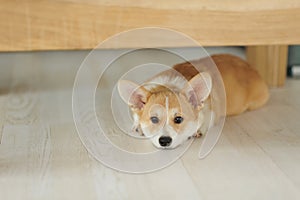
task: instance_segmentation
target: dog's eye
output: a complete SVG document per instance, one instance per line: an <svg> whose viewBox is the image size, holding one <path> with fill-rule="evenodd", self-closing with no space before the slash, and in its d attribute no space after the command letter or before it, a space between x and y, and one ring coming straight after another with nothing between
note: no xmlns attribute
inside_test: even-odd
<svg viewBox="0 0 300 200"><path fill-rule="evenodd" d="M150 118L150 119L153 124L157 124L159 121L158 117L153 116L153 117Z"/></svg>
<svg viewBox="0 0 300 200"><path fill-rule="evenodd" d="M182 117L178 116L174 118L174 123L178 124L182 123L183 119Z"/></svg>

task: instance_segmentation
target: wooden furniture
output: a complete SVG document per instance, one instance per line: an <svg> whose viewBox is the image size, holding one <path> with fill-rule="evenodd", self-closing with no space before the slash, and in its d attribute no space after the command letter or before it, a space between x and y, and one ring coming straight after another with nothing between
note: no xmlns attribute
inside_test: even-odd
<svg viewBox="0 0 300 200"><path fill-rule="evenodd" d="M78 137L72 114L72 90L78 66L87 53L75 50L70 57L60 52L48 52L8 54L0 53L1 75L11 79L11 84L4 90L0 88L0 197L5 200L60 199L128 199L133 200L172 199L209 199L239 200L268 199L300 199L300 136L299 129L300 107L299 80L288 80L284 88L270 90L272 97L266 106L259 110L228 118L219 141L210 155L205 160L198 160L199 147L204 138L196 140L185 154L172 165L155 173L136 175L122 173L109 169L94 159L86 150ZM230 0L191 0L187 1L169 0L136 1L132 0L55 0L50 1L40 0L0 0L0 52L91 49L108 37L122 31L137 27L158 26L174 29L187 34L206 46L246 45L248 58L251 63L256 65L270 85L283 85L288 44L300 44L300 2L296 0L254 0L250 1ZM123 47L135 47L140 44L131 42ZM174 46L187 46L180 42ZM2 82L9 82L0 78L0 86ZM86 112L87 119L92 115ZM62 57L68 61L63 64Z"/></svg>
<svg viewBox="0 0 300 200"><path fill-rule="evenodd" d="M200 42L203 46L240 45L253 46L248 51L248 58L250 62L256 65L263 76L271 86L284 85L287 51L286 44L300 44L300 1L294 0L283 1L279 0L260 0L248 1L230 0L226 1L220 0L211 1L201 0L193 0L186 2L179 0L151 1L117 0L113 1L97 0L67 0L43 1L27 0L23 1L9 0L0 0L0 51L22 51L90 49L108 37L125 30L139 27L154 26L170 28L185 33ZM134 47L139 45L132 42L123 45L125 47ZM173 46L186 46L181 43L177 43Z"/></svg>
<svg viewBox="0 0 300 200"><path fill-rule="evenodd" d="M251 46L247 47L247 51L246 51L248 62L257 69L262 76L270 86L280 86L284 85L285 81L287 68L288 50L288 46L286 45L270 45L266 46Z"/></svg>

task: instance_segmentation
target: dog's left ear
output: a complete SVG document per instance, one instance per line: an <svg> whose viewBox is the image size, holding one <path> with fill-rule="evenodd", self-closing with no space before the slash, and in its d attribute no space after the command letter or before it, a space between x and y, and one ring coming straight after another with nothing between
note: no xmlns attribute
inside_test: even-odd
<svg viewBox="0 0 300 200"><path fill-rule="evenodd" d="M149 94L149 93L143 86L139 86L139 85L133 82L126 80L120 80L118 83L118 90L121 97L125 103L126 103L133 108L138 109L142 109L144 106L148 98Z"/></svg>
<svg viewBox="0 0 300 200"><path fill-rule="evenodd" d="M211 77L208 73L204 72L202 73L201 73L192 78L189 82L186 83L182 91L183 95L184 93L185 95L191 104L196 107L202 104L208 97L211 91L212 87L212 81Z"/></svg>

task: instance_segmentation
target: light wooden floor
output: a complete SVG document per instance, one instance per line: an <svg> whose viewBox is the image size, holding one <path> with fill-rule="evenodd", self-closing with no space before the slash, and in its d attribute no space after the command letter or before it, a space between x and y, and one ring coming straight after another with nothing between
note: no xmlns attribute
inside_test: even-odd
<svg viewBox="0 0 300 200"><path fill-rule="evenodd" d="M107 168L90 157L78 138L72 117L71 103L72 83L76 70L69 71L58 66L50 68L35 68L27 64L25 68L13 67L11 72L12 82L10 89L1 91L0 100L0 199L52 199L131 199L205 199L209 200L220 199L240 200L267 199L300 199L300 80L288 80L285 87L271 90L271 98L267 105L260 110L227 119L222 135L217 145L210 155L205 160L198 160L197 156L200 140L195 141L183 157L171 166L154 173L141 175L134 175L119 173ZM42 63L44 60L34 60Z"/></svg>

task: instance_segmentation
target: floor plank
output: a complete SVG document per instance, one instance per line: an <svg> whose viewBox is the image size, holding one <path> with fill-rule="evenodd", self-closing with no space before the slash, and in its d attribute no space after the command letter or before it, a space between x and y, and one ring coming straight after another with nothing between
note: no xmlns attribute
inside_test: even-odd
<svg viewBox="0 0 300 200"><path fill-rule="evenodd" d="M227 118L223 132L218 143L209 156L202 160L198 160L197 156L202 139L196 140L185 154L171 166L153 173L137 175L121 173L108 168L103 165L90 156L78 137L72 116L72 83L77 69L72 66L60 69L61 66L55 66L51 69L45 66L39 68L32 62L32 56L26 57L26 73L19 71L17 65L12 67L12 85L8 91L0 94L0 124L1 128L0 161L0 194L3 199L130 199L204 199L212 200L219 199L300 199L300 126L298 122L300 117L300 80L288 80L285 87L275 89L271 89L271 97L266 106L259 110L245 113L239 116ZM44 63L42 58L36 63ZM58 75L56 71L62 70Z"/></svg>

